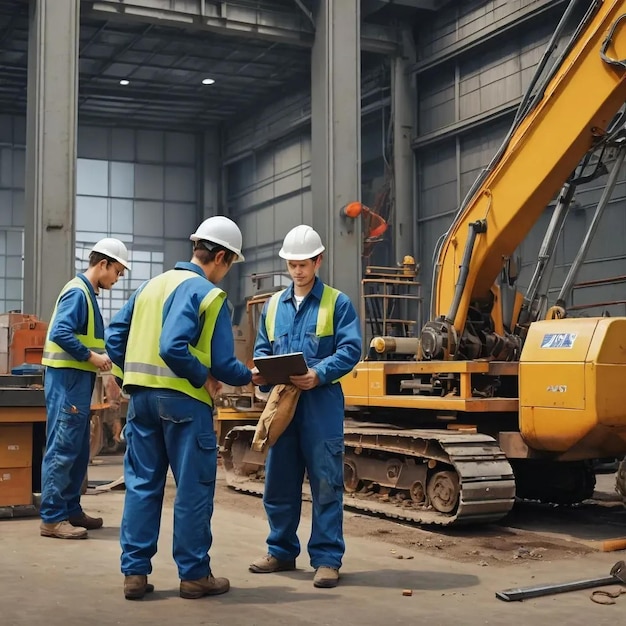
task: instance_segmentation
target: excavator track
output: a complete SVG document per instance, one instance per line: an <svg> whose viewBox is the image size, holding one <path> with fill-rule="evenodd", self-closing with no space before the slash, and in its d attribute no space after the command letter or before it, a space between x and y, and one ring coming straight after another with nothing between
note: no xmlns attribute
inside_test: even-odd
<svg viewBox="0 0 626 626"><path fill-rule="evenodd" d="M396 430L379 427L345 427L344 483L345 487L344 507L427 525L454 525L495 522L505 516L514 505L515 483L512 469L503 452L492 437L478 433L425 430ZM226 437L222 458L229 486L239 491L263 495L264 455L249 449L255 427L243 426L233 429ZM307 484L302 495L310 500Z"/></svg>

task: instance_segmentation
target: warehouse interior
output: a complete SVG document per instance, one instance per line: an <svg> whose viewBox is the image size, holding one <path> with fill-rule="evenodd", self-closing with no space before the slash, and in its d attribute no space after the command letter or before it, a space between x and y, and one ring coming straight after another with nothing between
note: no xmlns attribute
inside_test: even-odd
<svg viewBox="0 0 626 626"><path fill-rule="evenodd" d="M0 2L2 42L1 128L3 273L0 293L3 310L27 310L46 318L60 288L98 236L104 232L129 243L136 269L105 305L107 319L141 282L188 254L187 237L200 217L220 212L241 222L249 261L228 287L234 303L254 292L251 275L280 270L276 254L284 231L304 220L338 242L328 276L356 301L360 277L359 236L339 218L340 208L355 198L378 209L391 225L382 240L361 250L381 264L400 262L406 253L419 260L424 278L431 273L434 245L482 167L486 165L508 129L516 107L566 2L452 2L422 1L346 3L335 9L346 14L317 15L325 23L315 26L311 8L294 1L266 2L251 10L246 3L207 2L200 16L198 2L82 2L62 19L59 4L52 16L65 31L63 42L78 40L78 50L47 36L45 45L60 47L37 57L36 23L47 24L45 8L29 17L30 2ZM606 247L602 234L623 228L613 199L581 274L581 281L623 274L620 236ZM557 283L579 246L601 185L589 185L576 194L577 211L560 243L554 270ZM27 164L27 116L36 118L41 134L48 120L66 141L67 166L57 157ZM615 300L615 284L575 289L576 305ZM532 268L545 228L543 221L520 249L522 268ZM76 80L77 110L58 118L71 98L72 85L43 79L70 70ZM44 214L33 219L34 202L43 202L47 192L54 198L53 225L42 229ZM52 162L53 177L37 176L55 188L35 193L24 181ZM358 7L361 16L358 64L355 29L350 38L337 20L350 20ZM335 135L327 126L326 95L333 93L333 84L342 86L333 108ZM311 141L311 136L335 137L333 172L324 167L332 148ZM344 76L359 76L360 101L351 97ZM336 61L328 72L317 71L331 50ZM52 242L33 255L30 251L39 237ZM324 50L312 34L325 27ZM312 203L317 179L321 188L319 205ZM430 298L429 280L423 280L423 298ZM60 262L67 270L45 275ZM622 304L608 308L615 314L624 310Z"/></svg>
<svg viewBox="0 0 626 626"><path fill-rule="evenodd" d="M415 334L429 319L437 248L472 186L500 148L563 13L572 4L572 25L588 11L587 0L435 0L0 0L0 313L25 315L31 340L41 341L61 287L86 265L92 245L104 236L116 237L127 245L133 269L98 299L106 325L141 284L191 256L189 237L204 218L226 214L241 227L246 263L236 264L224 282L236 325L254 293L288 284L278 252L286 232L300 223L310 224L320 233L327 249L320 277L342 291L359 307L368 266L401 268L409 255L414 261L416 289L403 312ZM624 209L626 170L618 153L606 156L606 167L578 187L551 256L545 291L547 306L554 304L590 231L593 237L567 296L568 311L579 317L626 316L626 213ZM46 416L41 388L34 391L32 378L27 399L4 393L11 411L0 410L0 425L31 422L32 447L28 467L39 465ZM555 195L514 255L520 289L531 285L559 199ZM227 623L317 623L296 608L316 605L295 580L287 615L274 608L256 619L253 608L274 593L272 603L280 603L283 591L270 588L251 596L249 612ZM444 620L438 612L440 590L435 584L424 605L440 624L485 623L492 592L478 591L476 616L468 618L458 601ZM27 342L19 344L11 316L0 316L0 363L6 369L31 361ZM359 609L359 623L379 623L397 600L380 576L374 584L385 592ZM348 606L357 606L368 579L361 570L341 601L343 617L324 611L325 623L351 623ZM91 623L156 623L145 607L130 618L120 601ZM582 599L568 605L568 624L585 623L598 617ZM614 186L599 223L593 219L616 161ZM354 201L365 206L370 217L348 218L341 210ZM0 540L21 541L22 531L13 518L7 534L0 523ZM502 610L493 623L521 623L529 617ZM21 624L42 616L35 611L27 619L12 605L8 623ZM539 624L554 619L544 605L529 605ZM121 506L112 491L99 499L119 515ZM391 575L396 589L410 565L403 561ZM115 563L116 536L107 537L107 563ZM108 462L94 470L99 479L114 480ZM234 544L238 540L226 514L219 521ZM542 565L544 575L559 576L556 562ZM219 624L234 607L221 603ZM491 586L500 584L495 570L485 575ZM89 578L85 593L96 593L98 582ZM521 584L521 576L511 572L508 585ZM259 529L237 518L255 538ZM56 572L47 569L39 583L52 580ZM476 576L474 569L462 564L463 575ZM92 619L88 611L80 610L75 619ZM396 549L375 545L381 556ZM12 554L11 567L17 567L23 557ZM35 471L29 493L38 491ZM555 127L553 141L558 146L561 131ZM606 569L606 555L594 565ZM241 556L224 551L222 560ZM80 545L68 557L79 559ZM400 608L399 618L415 614ZM204 617L193 612L189 624Z"/></svg>

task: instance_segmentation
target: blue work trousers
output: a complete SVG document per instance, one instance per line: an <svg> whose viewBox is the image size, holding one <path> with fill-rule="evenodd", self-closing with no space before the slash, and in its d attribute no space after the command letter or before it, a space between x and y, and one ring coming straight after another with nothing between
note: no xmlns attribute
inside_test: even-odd
<svg viewBox="0 0 626 626"><path fill-rule="evenodd" d="M268 552L279 560L293 560L300 554L300 545L297 535L301 512L302 488L305 470L309 478L313 507L311 536L307 546L311 565L314 569L324 566L339 569L345 550L343 535L343 403L331 402L338 407L329 407L323 400L328 394L319 389L302 394L292 422L269 451L266 463L265 487L263 500L270 527L270 533L267 540Z"/></svg>
<svg viewBox="0 0 626 626"><path fill-rule="evenodd" d="M122 551L121 570L124 575L146 575L152 572L151 558L156 554L165 484L168 466L171 466L177 487L174 505L174 523L173 554L181 580L197 580L211 574L208 552L212 542L211 526L217 466L217 448L211 409L208 405L177 391L141 388L131 393L125 435L127 444L124 462L124 474L126 490L120 537Z"/></svg>
<svg viewBox="0 0 626 626"><path fill-rule="evenodd" d="M55 523L82 515L80 501L80 492L87 470L89 459L90 427L90 408L95 379L95 373L69 368L57 368L47 367L45 374L44 388L47 412L46 450L42 464L42 490L40 512L42 520L46 523Z"/></svg>

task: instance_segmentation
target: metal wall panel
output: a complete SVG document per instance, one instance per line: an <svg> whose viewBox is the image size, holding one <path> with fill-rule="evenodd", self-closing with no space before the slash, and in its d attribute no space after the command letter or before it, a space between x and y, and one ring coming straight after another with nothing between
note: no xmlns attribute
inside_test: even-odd
<svg viewBox="0 0 626 626"><path fill-rule="evenodd" d="M456 124L462 124L476 118L517 104L530 81L548 40L553 25L542 23L530 32L523 31L498 43L494 48L482 48L479 54L471 54L450 60L418 74L418 110L419 134L423 136Z"/></svg>
<svg viewBox="0 0 626 626"><path fill-rule="evenodd" d="M492 123L483 128L466 133L459 138L460 151L459 166L460 194L459 200L463 199L484 167L488 164L501 144L510 126L509 120Z"/></svg>
<svg viewBox="0 0 626 626"><path fill-rule="evenodd" d="M504 105L516 103L521 97L531 78L550 36L550 25L542 24L530 32L524 31L500 42L495 48L486 50L479 55L458 60L459 72L459 119L464 120L490 111Z"/></svg>
<svg viewBox="0 0 626 626"><path fill-rule="evenodd" d="M104 292L100 302L106 322L135 289L146 279L172 266L174 262L191 257L191 248L188 238L197 226L200 214L198 200L196 153L196 136L192 134L85 126L80 126L78 138L76 229L76 270L85 269L89 250L95 241L108 235L120 238L129 246L133 270L122 279L111 292ZM0 312L22 309L22 271L24 215L23 211L24 177L25 123L23 118L0 115Z"/></svg>
<svg viewBox="0 0 626 626"><path fill-rule="evenodd" d="M25 127L25 119L13 116L0 115L0 312L22 309L23 276L23 238L24 216L25 155L26 132Z"/></svg>
<svg viewBox="0 0 626 626"><path fill-rule="evenodd" d="M230 300L237 301L253 293L256 288L250 277L254 274L284 271L284 262L277 256L284 236L295 225L312 222L311 181L310 95L306 94L294 94L236 125L227 128L224 140L225 203L229 214L238 224L243 232L246 263L237 268L237 287L229 289ZM373 106L371 111L366 111L362 127L362 202L373 203L384 180L383 144L389 119L388 102L381 100L380 107Z"/></svg>
<svg viewBox="0 0 626 626"><path fill-rule="evenodd" d="M564 0L465 0L456 2L436 13L432 20L424 21L419 29L418 46L418 58L425 63L430 63L476 43L481 43L516 24L527 29L527 23L533 16L537 16L538 20L554 20L554 13L562 7ZM531 26L536 27L536 20Z"/></svg>
<svg viewBox="0 0 626 626"><path fill-rule="evenodd" d="M420 76L418 84L418 109L419 133L424 135L445 127L457 121L457 105L455 91L455 66L450 63L424 76Z"/></svg>
<svg viewBox="0 0 626 626"><path fill-rule="evenodd" d="M419 222L427 221L437 216L450 215L455 211L458 204L456 150L456 145L454 141L448 141L441 144L434 150L425 151L421 156L418 169L418 177L420 217Z"/></svg>
<svg viewBox="0 0 626 626"><path fill-rule="evenodd" d="M417 234L423 281L429 296L433 253L437 241L450 225L453 212L480 172L489 162L505 136L512 119L512 112L527 86L566 3L537 0L468 0L449 5L420 27L418 36L419 60L415 68L418 82L418 101L416 105L419 121L418 135L415 142L418 189L416 206ZM624 170L577 281L596 281L601 277L626 275L626 170ZM579 187L575 204L556 250L551 293L555 297L590 225L592 216L606 178ZM519 282L522 290L529 281L552 210L549 206L517 252L523 264ZM574 289L572 299L573 304L626 300L623 281L612 284ZM606 307L613 314L625 314L624 304ZM602 306L576 314L599 314Z"/></svg>
<svg viewBox="0 0 626 626"><path fill-rule="evenodd" d="M257 152L241 161L227 167L228 184L227 203L230 215L239 225L244 235L244 251L247 261L239 270L239 281L237 299L253 293L255 287L250 279L251 274L282 271L284 263L277 255L284 235L293 227L301 223L311 222L310 160L310 138L306 132L299 132Z"/></svg>
<svg viewBox="0 0 626 626"><path fill-rule="evenodd" d="M81 125L78 130L76 243L77 270L84 267L91 247L96 240L107 235L117 237L128 245L131 257L132 269L110 292L104 294L101 304L105 321L113 315L130 295L144 280L172 267L175 261L190 259L191 247L188 237L196 228L200 219L197 178L197 138L194 134L138 129L114 129Z"/></svg>

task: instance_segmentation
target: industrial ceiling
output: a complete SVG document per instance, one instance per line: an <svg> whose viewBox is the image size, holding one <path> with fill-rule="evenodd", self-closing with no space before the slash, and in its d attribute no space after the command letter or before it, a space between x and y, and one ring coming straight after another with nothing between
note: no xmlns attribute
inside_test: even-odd
<svg viewBox="0 0 626 626"><path fill-rule="evenodd" d="M310 52L314 34L311 4L304 0L240 0L225 2L210 0L82 0L79 57L79 118L83 122L176 128L197 128L241 118L289 93L306 88L310 81ZM0 112L24 114L26 109L28 46L28 1L0 0ZM406 17L406 11L433 9L437 0L408 0L392 3L381 0L364 0L363 15L366 20L362 28L363 65L380 63L381 54L390 54L399 38L393 24L395 16ZM191 14L191 6L202 13Z"/></svg>

